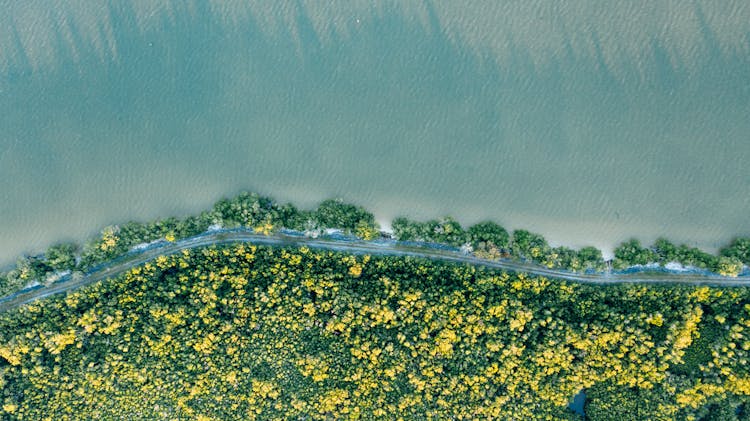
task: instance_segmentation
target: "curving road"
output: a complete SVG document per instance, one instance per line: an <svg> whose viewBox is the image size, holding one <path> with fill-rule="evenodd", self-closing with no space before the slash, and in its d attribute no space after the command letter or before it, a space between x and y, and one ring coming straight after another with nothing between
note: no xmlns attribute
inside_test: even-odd
<svg viewBox="0 0 750 421"><path fill-rule="evenodd" d="M724 287L750 286L750 277L734 278L711 275L660 273L643 273L621 274L602 273L596 274L581 274L549 269L535 264L505 260L491 261L453 252L405 245L394 242L371 242L343 240L319 239L281 234L266 236L245 231L217 231L203 234L172 243L164 243L130 253L90 272L79 278L68 277L49 286L19 292L0 299L0 312L8 311L36 300L78 288L82 286L116 276L156 258L161 255L171 255L186 249L215 245L246 242L260 245L297 247L304 246L315 249L322 249L357 254L408 256L475 265L492 268L598 285L632 283L706 285Z"/></svg>

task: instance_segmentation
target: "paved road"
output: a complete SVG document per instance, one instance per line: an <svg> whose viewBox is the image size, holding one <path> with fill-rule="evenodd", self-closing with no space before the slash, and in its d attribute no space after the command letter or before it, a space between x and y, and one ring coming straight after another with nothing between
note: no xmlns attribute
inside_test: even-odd
<svg viewBox="0 0 750 421"><path fill-rule="evenodd" d="M156 258L161 255L170 255L184 250L207 246L242 242L262 245L299 247L299 246L358 254L408 256L475 265L491 268L599 285L630 283L707 285L725 287L750 286L750 277L736 278L690 274L657 273L607 274L581 274L549 269L535 264L505 260L497 261L490 261L454 252L406 245L390 242L386 243L342 240L318 239L289 235L279 234L268 236L242 231L221 231L203 234L173 243L165 243L131 253L91 272L77 279L71 277L48 286L8 296L0 300L0 312L11 310L29 302L67 291L108 278L114 277Z"/></svg>

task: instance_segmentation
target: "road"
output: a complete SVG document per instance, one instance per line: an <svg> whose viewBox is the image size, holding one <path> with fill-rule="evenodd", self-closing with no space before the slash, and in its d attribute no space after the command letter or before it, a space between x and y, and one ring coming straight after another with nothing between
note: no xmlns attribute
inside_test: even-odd
<svg viewBox="0 0 750 421"><path fill-rule="evenodd" d="M186 249L191 249L213 245L237 243L250 243L259 245L297 247L304 246L314 249L322 249L357 254L365 254L391 256L410 256L479 266L573 281L582 283L602 285L630 283L707 285L722 287L733 287L750 286L750 277L737 278L690 274L654 273L610 274L612 273L582 274L550 269L535 264L508 260L490 261L455 252L405 245L393 242L372 242L324 239L317 239L292 235L278 234L267 236L245 231L218 231L203 234L172 243L163 243L138 251L134 251L103 266L98 268L79 278L69 276L65 279L48 286L13 294L0 300L0 312L8 311L39 299L71 290L109 278L115 277L135 267L152 260L161 255L171 255Z"/></svg>

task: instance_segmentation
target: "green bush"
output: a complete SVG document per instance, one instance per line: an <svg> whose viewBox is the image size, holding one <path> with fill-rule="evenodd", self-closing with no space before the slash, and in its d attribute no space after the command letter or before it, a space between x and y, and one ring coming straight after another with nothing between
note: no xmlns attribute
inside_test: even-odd
<svg viewBox="0 0 750 421"><path fill-rule="evenodd" d="M423 223L416 221L414 221L404 217L399 217L394 219L391 225L394 232L394 237L401 241L431 241L431 235L427 223Z"/></svg>
<svg viewBox="0 0 750 421"><path fill-rule="evenodd" d="M720 252L721 255L727 257L733 257L738 259L746 265L750 265L750 238L736 238L726 247L721 249Z"/></svg>
<svg viewBox="0 0 750 421"><path fill-rule="evenodd" d="M369 239L374 238L378 228L373 214L361 207L338 200L324 200L318 207L313 216L318 228L336 228L341 229L348 233L354 234Z"/></svg>
<svg viewBox="0 0 750 421"><path fill-rule="evenodd" d="M229 246L200 248L154 259L121 275L0 314L0 419L44 419L52 414L61 419L293 419L326 420L336 418L382 419L393 413L408 419L580 419L566 408L572 397L585 389L587 420L730 419L736 407L743 418L750 392L750 289L685 286L614 285L603 287L411 257L353 255L300 247L278 248L233 243ZM578 254L557 248L565 257ZM111 232L102 244L111 244Z"/></svg>
<svg viewBox="0 0 750 421"><path fill-rule="evenodd" d="M46 251L45 256L47 264L54 270L59 271L74 270L76 267L76 257L79 251L78 245L74 243L63 243L51 247Z"/></svg>
<svg viewBox="0 0 750 421"><path fill-rule="evenodd" d="M591 269L599 271L604 269L605 265L601 250L591 246L581 248L578 252L578 257L584 269Z"/></svg>
<svg viewBox="0 0 750 421"><path fill-rule="evenodd" d="M518 256L532 260L536 260L548 255L550 251L550 247L544 237L539 234L533 233L526 230L515 230L513 233L512 246L513 252Z"/></svg>
<svg viewBox="0 0 750 421"><path fill-rule="evenodd" d="M653 250L658 257L658 261L663 263L667 263L675 261L679 261L677 247L672 243L666 239L662 238L658 238L653 246Z"/></svg>
<svg viewBox="0 0 750 421"><path fill-rule="evenodd" d="M615 249L614 253L615 257L615 267L622 268L635 265L644 265L657 262L658 256L650 249L642 247L640 241L636 239L632 239L623 243Z"/></svg>
<svg viewBox="0 0 750 421"><path fill-rule="evenodd" d="M486 250L495 247L502 251L509 249L510 243L510 237L506 229L494 222L490 221L485 221L471 226L468 230L468 235L472 245L476 249L482 249Z"/></svg>
<svg viewBox="0 0 750 421"><path fill-rule="evenodd" d="M440 220L431 220L426 223L426 229L429 234L427 241L446 244L459 247L465 244L469 239L468 235L463 229L461 225L451 217L446 217Z"/></svg>

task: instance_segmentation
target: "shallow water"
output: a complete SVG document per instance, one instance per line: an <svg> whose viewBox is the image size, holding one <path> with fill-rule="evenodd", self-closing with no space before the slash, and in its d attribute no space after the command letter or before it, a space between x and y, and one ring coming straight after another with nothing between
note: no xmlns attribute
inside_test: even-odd
<svg viewBox="0 0 750 421"><path fill-rule="evenodd" d="M0 82L0 263L64 239L83 239L106 224L199 211L224 195L248 188L308 207L327 197L342 197L370 208L383 223L401 214L419 218L453 215L466 224L490 217L511 228L526 228L544 233L553 244L594 245L606 249L632 235L647 242L661 235L711 250L738 234L750 234L750 193L750 7L744 1L632 3L585 1L566 6L544 1L478 3L460 7L454 2L384 2L375 7L363 2L322 3L301 1L248 4L238 1L153 3L136 1L105 2L93 9L90 2L56 0L56 8L47 1L0 2Z"/></svg>

